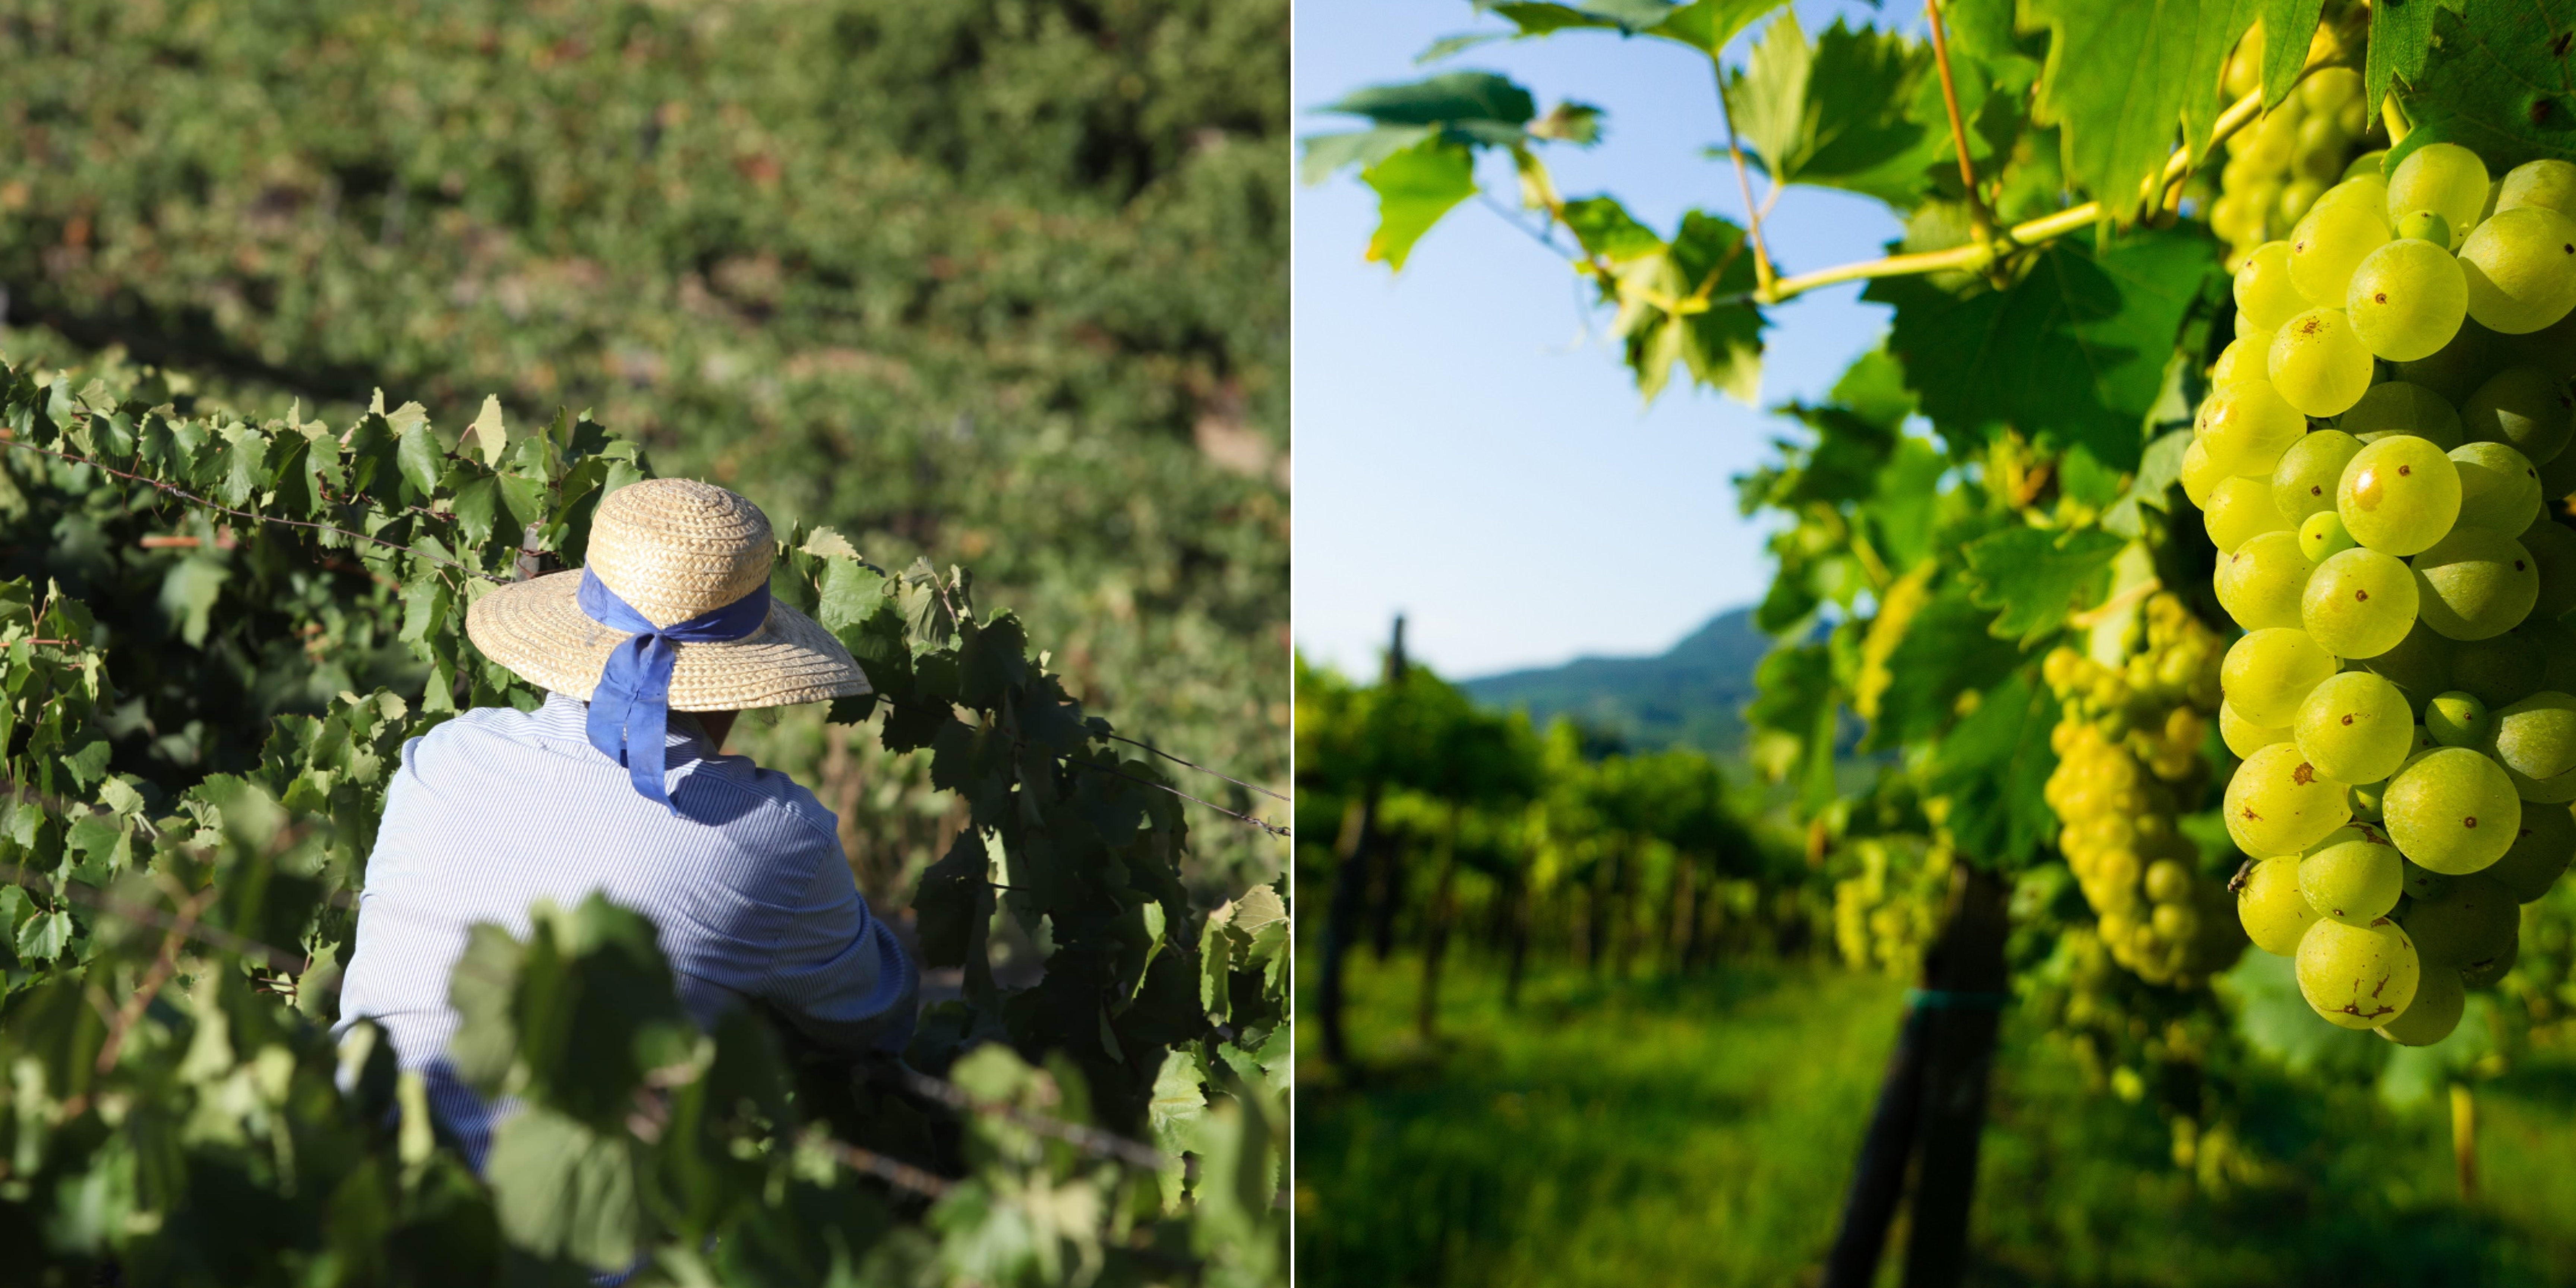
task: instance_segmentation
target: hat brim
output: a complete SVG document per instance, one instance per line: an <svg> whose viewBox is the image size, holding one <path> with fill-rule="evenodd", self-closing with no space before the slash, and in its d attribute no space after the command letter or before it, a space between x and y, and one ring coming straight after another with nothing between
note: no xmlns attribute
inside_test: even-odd
<svg viewBox="0 0 2576 1288"><path fill-rule="evenodd" d="M679 644L668 704L675 711L719 711L790 705L873 692L867 677L843 645L807 615L773 600L767 620L755 633L736 641ZM582 573L572 569L506 585L483 595L467 612L468 639L491 660L537 685L587 701L596 686L612 650L633 636L593 621L576 602Z"/></svg>

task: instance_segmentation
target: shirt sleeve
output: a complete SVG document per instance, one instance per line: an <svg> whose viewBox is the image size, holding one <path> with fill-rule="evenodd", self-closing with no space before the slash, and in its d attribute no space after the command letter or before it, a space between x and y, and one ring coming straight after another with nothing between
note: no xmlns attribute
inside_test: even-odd
<svg viewBox="0 0 2576 1288"><path fill-rule="evenodd" d="M874 916L858 890L836 840L824 843L815 871L779 941L762 991L764 999L784 1013L807 1037L826 1048L856 1054L870 1049L899 1050L910 1038L917 1012L918 973L890 928Z"/></svg>

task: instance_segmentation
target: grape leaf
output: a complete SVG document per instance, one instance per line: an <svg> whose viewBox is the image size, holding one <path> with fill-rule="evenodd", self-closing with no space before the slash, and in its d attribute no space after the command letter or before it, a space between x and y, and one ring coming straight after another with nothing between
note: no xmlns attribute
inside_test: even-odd
<svg viewBox="0 0 2576 1288"><path fill-rule="evenodd" d="M2373 4L2365 57L2363 102L2375 108L2390 91L2392 77L2412 85L2422 75L2432 46L2437 4L2432 0L2383 0Z"/></svg>
<svg viewBox="0 0 2576 1288"><path fill-rule="evenodd" d="M2056 816L2041 793L2056 762L2049 738L2057 719L2057 703L2045 686L2034 684L2026 667L1985 693L1977 708L1961 720L1938 745L1925 778L1928 790L1951 799L1947 825L1963 854L1981 866L2020 865L2059 830Z"/></svg>
<svg viewBox="0 0 2576 1288"><path fill-rule="evenodd" d="M2497 177L2512 166L2541 157L2576 159L2576 70L2570 67L2571 46L2576 44L2576 0L2537 0L2509 5L2474 5L2460 12L2436 14L2434 0L2416 0L2386 12L2408 11L2408 19L2438 26L2439 38L2417 75L2398 69L2412 88L2403 98L2416 126L2386 159L2391 168L2408 153L2430 142L2449 141L2476 150ZM2379 57L2379 40L2374 26L2371 57Z"/></svg>
<svg viewBox="0 0 2576 1288"><path fill-rule="evenodd" d="M1663 238L1633 218L1621 203L1607 195L1565 201L1561 217L1585 252L1616 265L1665 250Z"/></svg>
<svg viewBox="0 0 2576 1288"><path fill-rule="evenodd" d="M2294 86L2304 65L2313 36L2322 16L2324 0L2264 0L2260 19L2264 37L2262 72L2262 102L2267 110L2283 101ZM2368 97L2364 101L2376 104L2378 97Z"/></svg>
<svg viewBox="0 0 2576 1288"><path fill-rule="evenodd" d="M1924 411L1956 447L1981 428L2005 424L2062 446L2085 445L2103 464L2122 471L2135 466L2143 445L2142 417L2155 403L2177 332L2214 265L2214 244L2193 231L2144 232L2099 253L2063 239L2035 253L2027 269L2001 292L1972 282L1958 295L1920 277L1880 279L1862 297L1896 307L1889 340Z"/></svg>
<svg viewBox="0 0 2576 1288"><path fill-rule="evenodd" d="M1377 126L1366 130L1310 136L1301 141L1304 151L1300 165L1300 181L1312 185L1320 182L1344 167L1367 168L1398 152L1414 146L1436 135L1436 129L1426 126Z"/></svg>
<svg viewBox="0 0 2576 1288"><path fill-rule="evenodd" d="M2023 12L2052 33L2037 104L2040 120L2063 125L2064 168L2069 178L2123 217L2139 205L2142 185L2165 164L2180 126L2184 144L2196 158L2209 140L2223 58L2255 17L2253 0L2029 0Z"/></svg>
<svg viewBox="0 0 2576 1288"><path fill-rule="evenodd" d="M1355 91L1319 111L1365 117L1375 126L1437 127L1483 142L1508 145L1526 138L1526 126L1536 115L1535 102L1528 90L1504 76L1488 72L1451 72L1412 83L1372 86Z"/></svg>
<svg viewBox="0 0 2576 1288"><path fill-rule="evenodd" d="M1572 3L1506 3L1491 5L1491 11L1516 25L1515 38L1539 37L1573 29L1615 30L1624 35L1651 35L1687 45L1715 57L1745 27L1783 4L1786 0L1695 0L1677 5L1660 0L1578 0Z"/></svg>
<svg viewBox="0 0 2576 1288"><path fill-rule="evenodd" d="M549 1256L566 1256L595 1268L618 1270L631 1263L650 1225L639 1194L637 1146L628 1136L601 1134L565 1116L536 1106L512 1114L495 1129L486 1173L491 1181L495 1212L512 1244Z"/></svg>
<svg viewBox="0 0 2576 1288"><path fill-rule="evenodd" d="M2080 529L2062 534L2031 527L2011 527L1982 538L1963 549L1976 604L1999 613L1990 628L1996 637L2019 639L2025 646L2062 626L2076 600L2127 543L2123 538L2097 529Z"/></svg>
<svg viewBox="0 0 2576 1288"><path fill-rule="evenodd" d="M1930 129L1912 111L1930 65L1929 49L1894 33L1849 29L1838 19L1810 45L1793 10L1781 14L1753 47L1744 71L1730 73L1726 94L1737 130L1776 181L1842 188L1901 205L1917 200L1929 187L1928 167L1947 149L1947 132Z"/></svg>
<svg viewBox="0 0 2576 1288"><path fill-rule="evenodd" d="M161 612L171 631L193 647L202 647L210 625L211 611L229 574L224 564L212 558L198 556L185 559L173 565L165 575L158 601Z"/></svg>
<svg viewBox="0 0 2576 1288"><path fill-rule="evenodd" d="M1645 294L1650 292L1672 300L1737 296L1753 289L1754 274L1750 256L1741 252L1744 230L1719 217L1696 210L1685 213L1679 231L1661 255L1643 255L1619 267L1618 278L1625 289L1613 330L1623 338L1625 354L1640 392L1650 402L1661 392L1675 363L1683 366L1695 383L1717 388L1751 404L1758 397L1763 316L1749 304L1712 302L1702 311L1676 314Z"/></svg>
<svg viewBox="0 0 2576 1288"><path fill-rule="evenodd" d="M1874 679L1866 668L1863 679L1874 689L1872 723L1862 747L1867 750L1898 747L1934 737L1953 717L1961 693L1987 689L2007 677L2020 658L2019 648L1991 632L1992 611L1974 603L1965 585L1953 579L1913 610L1909 620L1890 624L1896 638L1883 644L1877 638L1879 622L1873 622L1872 636L1864 645L1865 656L1883 649L1879 663L1884 679Z"/></svg>
<svg viewBox="0 0 2576 1288"><path fill-rule="evenodd" d="M1386 262L1391 270L1400 271L1414 244L1444 214L1476 192L1472 155L1467 147L1434 138L1389 156L1364 170L1360 178L1379 194L1380 223L1368 242L1366 259Z"/></svg>

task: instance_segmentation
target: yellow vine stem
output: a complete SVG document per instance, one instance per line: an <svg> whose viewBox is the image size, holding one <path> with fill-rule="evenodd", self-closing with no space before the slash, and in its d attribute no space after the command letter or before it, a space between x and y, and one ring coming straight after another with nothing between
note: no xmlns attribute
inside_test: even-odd
<svg viewBox="0 0 2576 1288"><path fill-rule="evenodd" d="M2162 589L2160 578L2151 577L2121 590L2103 603L2093 608L2072 614L2065 620L2070 629L2088 629Z"/></svg>
<svg viewBox="0 0 2576 1288"><path fill-rule="evenodd" d="M1939 251L1891 256L1778 279L1766 290L1757 289L1748 299L1758 304L1775 304L1815 289L1844 282L1946 271L1979 272L2014 250L2096 224L2111 216L2111 210L2096 200L2013 226L1992 242L1972 243ZM2214 121L2208 148L2212 150L2262 116L2262 92L2258 90L2233 103ZM2177 186L2195 167L2188 149L2176 149L2159 175L2148 180L2140 193L2142 205L2161 205L2166 190ZM2333 62L2337 47L2330 44L2313 53L2301 74L2302 79Z"/></svg>

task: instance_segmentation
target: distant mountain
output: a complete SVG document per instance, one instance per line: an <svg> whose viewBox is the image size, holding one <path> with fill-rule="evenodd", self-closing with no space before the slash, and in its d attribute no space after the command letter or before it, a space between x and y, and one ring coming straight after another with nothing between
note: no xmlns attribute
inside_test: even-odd
<svg viewBox="0 0 2576 1288"><path fill-rule="evenodd" d="M1482 703L1501 709L1526 708L1540 726L1561 714L1618 734L1640 750L1680 744L1698 747L1723 757L1741 751L1746 731L1739 711L1754 693L1754 669L1775 642L1753 625L1750 607L1721 613L1664 654L1650 657L1586 657L1552 668L1525 670L1461 681L1459 686Z"/></svg>

